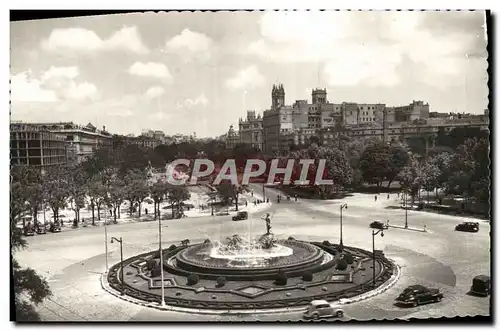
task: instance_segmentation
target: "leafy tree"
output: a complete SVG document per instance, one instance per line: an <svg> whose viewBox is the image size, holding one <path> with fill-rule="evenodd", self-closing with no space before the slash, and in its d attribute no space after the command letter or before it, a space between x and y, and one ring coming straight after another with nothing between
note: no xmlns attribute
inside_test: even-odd
<svg viewBox="0 0 500 331"><path fill-rule="evenodd" d="M79 223L80 219L80 209L85 207L85 200L87 193L87 177L84 171L81 167L77 166L69 169L67 174L68 178L68 184L69 196L71 208L75 213L75 218Z"/></svg>
<svg viewBox="0 0 500 331"><path fill-rule="evenodd" d="M177 207L178 212L180 210L180 206L182 202L189 199L190 198L190 194L186 186L172 185L167 185L166 190L167 188L167 197L172 207L172 217L174 217L174 206L178 206Z"/></svg>
<svg viewBox="0 0 500 331"><path fill-rule="evenodd" d="M367 146L363 152L359 165L363 175L363 181L372 184L376 184L378 188L386 177L387 169L389 169L390 157L389 151L386 145L380 142L376 142Z"/></svg>
<svg viewBox="0 0 500 331"><path fill-rule="evenodd" d="M67 200L70 196L69 183L69 176L68 169L64 166L56 166L50 168L47 172L44 182L43 187L46 200L49 206L53 212L54 222L58 221L59 211L67 206Z"/></svg>
<svg viewBox="0 0 500 331"><path fill-rule="evenodd" d="M238 211L238 203L239 195L241 192L241 188L227 181L222 181L216 188L219 196L222 202L227 205L227 204L234 203L235 205L236 211Z"/></svg>
<svg viewBox="0 0 500 331"><path fill-rule="evenodd" d="M102 177L100 174L95 176L90 180L88 181L87 186L87 190L90 201L90 204L92 212L92 225L95 225L95 209L97 209L97 215L99 221L100 219L100 214L101 208L106 198L107 194L107 190L102 181Z"/></svg>
<svg viewBox="0 0 500 331"><path fill-rule="evenodd" d="M119 219L121 217L120 212L120 208L125 198L125 185L122 179L121 180L118 176L114 176L111 180L109 184L109 188L108 195L106 199L107 204L112 210L114 221L114 223L117 223L117 215ZM118 211L118 216L117 214Z"/></svg>
<svg viewBox="0 0 500 331"><path fill-rule="evenodd" d="M124 182L127 184L124 191L125 197L130 203L130 215L132 215L133 206L137 203L138 207L139 217L141 217L141 205L144 200L149 195L148 176L147 172L144 170L129 170L125 176Z"/></svg>
<svg viewBox="0 0 500 331"><path fill-rule="evenodd" d="M27 247L27 243L22 237L22 231L17 226L19 219L25 212L29 210L29 206L25 203L26 191L26 186L14 176L11 176L10 203L10 216L11 238L10 242L11 248L11 271L13 278L14 299L15 311L15 320L19 322L40 321L40 317L34 306L40 304L43 300L51 295L50 289L46 280L41 277L31 268L22 269L14 257L14 252Z"/></svg>
<svg viewBox="0 0 500 331"><path fill-rule="evenodd" d="M389 147L389 153L388 166L386 172L386 178L388 181L387 187L389 187L399 173L408 162L409 160L409 155L406 149L402 145L398 144L394 144Z"/></svg>
<svg viewBox="0 0 500 331"><path fill-rule="evenodd" d="M415 157L411 157L407 165L403 168L398 176L399 181L404 192L410 194L412 206L413 206L415 199L426 180L424 171L423 166L419 159Z"/></svg>
<svg viewBox="0 0 500 331"><path fill-rule="evenodd" d="M157 182L150 186L150 195L154 202L154 219L160 218L160 205L164 198L167 191L167 187L166 184L160 181L157 181Z"/></svg>
<svg viewBox="0 0 500 331"><path fill-rule="evenodd" d="M20 167L16 170L18 173L18 178L24 187L25 199L29 207L30 214L32 215L34 223L36 224L38 220L37 219L40 208L43 208L44 199L43 188L42 174L39 168L27 167Z"/></svg>

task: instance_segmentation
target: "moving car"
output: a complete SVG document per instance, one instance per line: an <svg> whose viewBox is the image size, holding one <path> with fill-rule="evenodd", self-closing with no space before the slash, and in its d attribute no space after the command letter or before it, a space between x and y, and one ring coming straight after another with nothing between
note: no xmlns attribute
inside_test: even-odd
<svg viewBox="0 0 500 331"><path fill-rule="evenodd" d="M479 223L477 222L464 222L459 224L455 227L456 232L457 231L474 232L478 232L479 228Z"/></svg>
<svg viewBox="0 0 500 331"><path fill-rule="evenodd" d="M243 211L239 212L234 216L232 218L233 221L237 221L244 220L248 219L248 212L246 211Z"/></svg>
<svg viewBox="0 0 500 331"><path fill-rule="evenodd" d="M45 224L39 223L37 223L36 229L36 233L39 234L46 234L46 228Z"/></svg>
<svg viewBox="0 0 500 331"><path fill-rule="evenodd" d="M388 226L380 221L375 221L370 224L370 228L375 229L385 230L389 227Z"/></svg>
<svg viewBox="0 0 500 331"><path fill-rule="evenodd" d="M483 275L479 275L475 277L474 277L470 291L470 294L487 297L486 296L490 295L491 287L491 281L489 276Z"/></svg>
<svg viewBox="0 0 500 331"><path fill-rule="evenodd" d="M56 223L51 223L50 226L50 232L54 233L61 232L61 227L59 223L60 222L54 222Z"/></svg>
<svg viewBox="0 0 500 331"><path fill-rule="evenodd" d="M420 285L413 285L406 288L397 298L395 303L402 305L409 305L415 307L422 304L432 303L442 301L443 295L438 289L432 288L428 288L424 286Z"/></svg>
<svg viewBox="0 0 500 331"><path fill-rule="evenodd" d="M325 300L313 300L310 304L303 316L306 319L318 319L322 318L335 317L339 318L343 317L344 313L342 309L338 306L332 305Z"/></svg>

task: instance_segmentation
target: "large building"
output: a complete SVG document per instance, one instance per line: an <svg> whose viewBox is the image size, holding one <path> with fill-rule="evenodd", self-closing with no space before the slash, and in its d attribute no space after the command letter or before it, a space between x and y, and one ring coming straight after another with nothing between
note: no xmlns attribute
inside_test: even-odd
<svg viewBox="0 0 500 331"><path fill-rule="evenodd" d="M312 104L305 100L298 100L291 106L286 105L285 92L283 85L273 85L271 93L271 106L269 110L265 110L262 119L263 136L262 147L265 152L270 154L289 149L292 144L299 145L308 144L310 139L314 136L321 140L335 139L338 135L344 135L368 138L379 138L385 141L402 140L419 135L434 137L440 129L446 132L457 126L466 126L487 128L489 122L487 109L483 115L451 114L444 117L435 113L430 113L430 108L428 103L413 100L409 105L390 107L380 103L371 104L350 102L334 103L329 103L326 89L313 89L311 94ZM241 140L247 142L252 140L247 137Z"/></svg>
<svg viewBox="0 0 500 331"><path fill-rule="evenodd" d="M236 145L240 142L240 137L238 132L234 130L233 125L231 125L226 135L223 136L226 146L227 149L234 149Z"/></svg>
<svg viewBox="0 0 500 331"><path fill-rule="evenodd" d="M15 123L11 124L11 131L13 131L13 126L22 125L27 129L31 130L48 131L64 138L67 143L68 154L75 156L68 159L68 164L76 164L81 162L91 156L98 147L103 146L112 146L112 135L106 131L105 127L101 130L98 129L90 123L85 126L78 125L71 122L60 122L58 123Z"/></svg>
<svg viewBox="0 0 500 331"><path fill-rule="evenodd" d="M260 115L256 116L256 111L247 111L247 115L246 119L239 119L239 131L240 143L247 144L262 151L264 138L263 137L263 121Z"/></svg>
<svg viewBox="0 0 500 331"><path fill-rule="evenodd" d="M40 127L28 125L21 123L14 123L10 125L10 164L13 166L32 166L39 167L44 171L50 166L64 165L72 161L72 158L76 157L68 147L69 146L64 137L53 133Z"/></svg>

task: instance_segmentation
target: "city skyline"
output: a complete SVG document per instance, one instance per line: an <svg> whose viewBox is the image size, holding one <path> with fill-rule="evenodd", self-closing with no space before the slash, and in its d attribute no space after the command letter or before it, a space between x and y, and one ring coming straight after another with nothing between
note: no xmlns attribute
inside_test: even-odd
<svg viewBox="0 0 500 331"><path fill-rule="evenodd" d="M151 13L144 13L18 22L11 23L11 78L12 120L47 122L52 121L71 121L83 125L90 122L99 127L105 126L113 134L141 133L143 129L161 130L168 134L197 132L200 137L217 136L225 132L251 109L260 114L271 106L271 86L276 83L284 84L286 92L286 104L292 104L296 100L310 99L310 91L316 87L327 88L329 102L384 103L391 106L405 105L416 99L430 103L431 111L481 113L488 107L487 66L484 11L474 12L323 12Z"/></svg>

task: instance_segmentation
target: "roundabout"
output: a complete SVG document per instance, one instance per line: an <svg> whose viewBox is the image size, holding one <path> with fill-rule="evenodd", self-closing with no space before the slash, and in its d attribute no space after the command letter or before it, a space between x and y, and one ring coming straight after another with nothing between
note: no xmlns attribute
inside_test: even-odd
<svg viewBox="0 0 500 331"><path fill-rule="evenodd" d="M158 250L158 222L138 222L108 226L108 244L111 236L123 238L123 252L125 267L124 278L152 295L149 300L136 299L129 293L121 295L119 278L120 250L118 245L109 245L109 266L107 274L104 250L105 229L99 226L28 238L30 248L16 253L21 264L32 267L45 276L54 295L37 307L44 321L274 321L301 320L304 307L231 309L209 308L166 304L163 308L158 304L161 293L161 281L152 286L137 274L140 270L130 265L135 261L151 259ZM391 227L383 238L377 237L374 249L383 251L386 258L395 265L392 277L381 286L350 298L344 306L344 320L397 319L489 315L490 299L467 296L473 276L483 273L488 274L490 269L490 228L488 223L481 223L481 230L474 234L457 232L453 229L460 220L455 217L410 211L408 215L410 226L421 228L426 224L429 232L416 232ZM303 201L274 204L266 211L252 214L250 218L257 219L269 212L273 214L273 231L277 239L287 241L291 237L319 248L325 240L336 244L340 242L338 205L349 203L349 210L343 212L344 226L344 244L346 248L355 247L370 253L372 249L370 222L375 219L390 220L391 224L401 223L404 218L404 211L386 208L370 196L357 195L338 201ZM217 238L220 242L236 233L246 233L244 221L238 229L233 228L230 217L198 217L164 222L163 226L165 255L174 244L179 253L203 244L207 238ZM217 290L231 290L239 292L246 286L251 285L251 280L231 280L227 277L223 287L217 287L217 278L199 278L198 283L187 286L187 278L193 270L185 274L164 275L165 279L173 278L175 283L165 285L165 295L177 301L190 301ZM405 287L416 284L440 288L446 296L440 303L412 308L400 308L393 305L394 300ZM321 272L314 274L313 282L303 282L302 275L288 278L285 286L276 284L274 279L255 280L266 288L284 289L273 293L260 293L253 299L234 293L239 302L255 302L280 293L283 300L291 300L293 292L285 289L303 283L310 285L320 280ZM327 294L320 286L306 290L299 289L303 295L316 289L321 296ZM112 287L107 278L113 271L119 282ZM145 276L159 281L160 275L152 277L146 265L142 270ZM275 200L277 191L270 189L265 194ZM221 294L214 300L211 294L206 296L207 302L222 300ZM193 245L182 246L180 242L189 237ZM220 267L226 265L213 261L206 263ZM263 232L260 225L250 233ZM371 277L371 269L366 268L366 277ZM281 250L282 258L289 256ZM332 268L331 273L340 272ZM305 253L301 258L308 259Z"/></svg>
<svg viewBox="0 0 500 331"><path fill-rule="evenodd" d="M393 263L380 252L375 255L375 273L373 273L373 254L359 248L349 247L341 248L328 242L307 242L293 240L277 241L276 245L293 250L294 254L282 257L271 256L266 263L252 264L254 256L240 259L240 265L236 267L228 265L229 259L211 258L209 254L215 245L211 243L205 243L179 248L173 245L164 251L164 283L165 302L168 306L199 309L233 311L267 309L277 309L287 307L304 307L312 300L322 299L332 301L352 298L374 290L388 282L394 274L396 269ZM107 275L106 284L115 291L122 292L122 287L125 295L144 303L161 303L161 273L159 262L159 250L131 257L123 262L123 283L121 279L121 263L112 266ZM207 256L209 262L205 263Z"/></svg>

